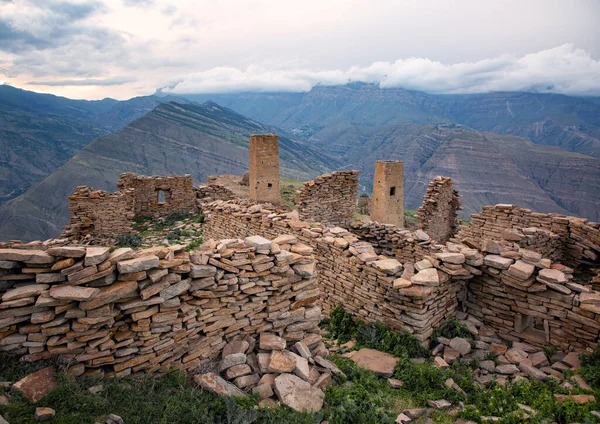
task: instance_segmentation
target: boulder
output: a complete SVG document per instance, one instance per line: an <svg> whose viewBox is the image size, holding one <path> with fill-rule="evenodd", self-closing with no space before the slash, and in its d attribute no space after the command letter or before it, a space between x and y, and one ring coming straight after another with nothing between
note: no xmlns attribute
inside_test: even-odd
<svg viewBox="0 0 600 424"><path fill-rule="evenodd" d="M17 382L12 386L14 389L20 391L31 403L36 403L57 387L54 368L51 366L30 374Z"/></svg>
<svg viewBox="0 0 600 424"><path fill-rule="evenodd" d="M307 382L294 375L285 373L278 376L275 380L275 385L274 390L280 402L293 409L299 412L317 412L321 410L325 396L324 392L320 389L312 386Z"/></svg>
<svg viewBox="0 0 600 424"><path fill-rule="evenodd" d="M389 354L372 349L363 348L356 352L354 354L350 359L358 365L368 369L381 376L388 378L393 375L396 365L399 359Z"/></svg>
<svg viewBox="0 0 600 424"><path fill-rule="evenodd" d="M230 396L236 396L238 397L245 396L245 393L239 389L233 384L229 383L218 375L214 373L207 373L205 374L199 374L194 376L194 381L204 389L215 393L219 395Z"/></svg>
<svg viewBox="0 0 600 424"><path fill-rule="evenodd" d="M439 286L440 282L438 273L436 268L428 268L420 271L411 278L411 282L416 285L431 286Z"/></svg>

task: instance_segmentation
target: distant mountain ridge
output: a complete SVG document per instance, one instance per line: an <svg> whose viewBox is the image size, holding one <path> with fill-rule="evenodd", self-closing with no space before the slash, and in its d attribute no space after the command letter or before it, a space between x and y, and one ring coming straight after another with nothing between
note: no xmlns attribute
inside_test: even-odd
<svg viewBox="0 0 600 424"><path fill-rule="evenodd" d="M134 172L141 175L191 174L196 183L206 181L209 175L232 173L241 174L247 169L249 134L278 132L280 136L281 171L283 175L306 181L341 164L306 145L290 139L284 132L251 120L231 110L210 102L203 105L183 104L169 102L160 104L149 113L127 125L119 131L97 138L51 174L20 196L11 200L0 207L0 240L13 239L32 240L57 236L68 221L68 208L67 197L72 194L78 185L87 185L96 189L116 190L116 183L121 172Z"/></svg>
<svg viewBox="0 0 600 424"><path fill-rule="evenodd" d="M320 131L329 127L339 128L347 125L376 126L402 124L458 123L480 131L488 131L519 136L529 139L537 144L545 144L600 158L600 103L597 98L585 98L562 95L515 92L503 92L462 95L435 95L399 88L380 88L377 84L351 83L338 86L317 86L307 93L240 93L218 94L189 94L183 95L191 100L200 101L212 100L254 119L280 127L307 140L312 138L321 139Z"/></svg>
<svg viewBox="0 0 600 424"><path fill-rule="evenodd" d="M106 99L96 101L76 100L18 89L9 85L0 85L0 204L23 193L33 184L51 173L94 139L122 127L131 121L144 115L158 104L175 99L185 103L190 101L171 96L167 97L148 96L135 98L125 101Z"/></svg>

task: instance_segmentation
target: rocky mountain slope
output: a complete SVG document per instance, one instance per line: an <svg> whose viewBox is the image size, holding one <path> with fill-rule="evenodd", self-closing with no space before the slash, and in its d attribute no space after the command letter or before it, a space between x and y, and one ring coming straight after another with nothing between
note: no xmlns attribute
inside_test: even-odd
<svg viewBox="0 0 600 424"><path fill-rule="evenodd" d="M240 93L201 95L185 95L191 99L201 101L210 99L252 118L281 127L298 136L311 137L326 128L333 127L337 130L350 124L365 126L375 126L410 123L459 123L481 131L488 131L521 136L539 144L545 144L600 158L600 105L596 98L581 98L562 95L512 92L465 95L434 95L397 88L381 88L376 84L352 83L341 86L317 86L307 93Z"/></svg>
<svg viewBox="0 0 600 424"><path fill-rule="evenodd" d="M134 121L119 131L106 135L95 140L47 177L25 193L0 207L0 239L41 239L58 235L68 220L67 197L73 193L77 185L87 185L97 189L116 190L116 183L120 173L129 171L144 175L191 174L196 182L206 181L208 176L214 174L234 173L241 174L247 169L248 157L248 136L253 133L277 132L275 128L259 124L230 110L211 103L200 106L165 102L143 117ZM282 174L296 179L307 180L340 165L335 161L280 133L280 152Z"/></svg>
<svg viewBox="0 0 600 424"><path fill-rule="evenodd" d="M98 101L75 100L18 89L7 85L0 85L0 204L23 193L33 184L51 173L94 139L122 127L134 119L141 117L157 105L174 98L163 98L155 96L140 97L121 102L113 99L106 99Z"/></svg>
<svg viewBox="0 0 600 424"><path fill-rule="evenodd" d="M405 124L376 128L356 125L339 131L328 129L324 138L314 141L318 147L326 147L339 153L348 168L361 170L362 189L370 192L375 161L380 159L405 161L405 208L415 209L421 204L427 184L437 175L450 176L455 183L465 207L463 216L480 211L482 206L500 203L512 203L541 212L558 212L587 217L594 220L600 220L600 159L566 151L554 147L538 145L522 138L475 131L459 126ZM327 146L328 140L336 140L336 144Z"/></svg>

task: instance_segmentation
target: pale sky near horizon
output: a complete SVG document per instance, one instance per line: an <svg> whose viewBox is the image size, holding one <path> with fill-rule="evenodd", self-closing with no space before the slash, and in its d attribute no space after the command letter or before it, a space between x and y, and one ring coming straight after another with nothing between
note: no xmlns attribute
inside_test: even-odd
<svg viewBox="0 0 600 424"><path fill-rule="evenodd" d="M517 90L600 96L600 0L301 0L0 0L0 81L22 88L76 98L99 99L106 97L121 99L151 94L158 89L176 94L204 92L257 91L307 91L316 84L342 84L349 81L379 82L383 87L402 87L436 93L466 93Z"/></svg>

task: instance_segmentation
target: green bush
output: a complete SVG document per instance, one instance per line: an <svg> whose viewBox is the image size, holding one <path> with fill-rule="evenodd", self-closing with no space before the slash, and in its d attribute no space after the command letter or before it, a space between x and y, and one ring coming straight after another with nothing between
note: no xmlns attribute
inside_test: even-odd
<svg viewBox="0 0 600 424"><path fill-rule="evenodd" d="M203 240L202 236L200 236L198 237L187 245L184 250L187 252L189 252L199 247L203 244Z"/></svg>
<svg viewBox="0 0 600 424"><path fill-rule="evenodd" d="M115 239L117 246L122 247L140 247L142 244L142 238L139 234L135 233L124 234L118 235Z"/></svg>
<svg viewBox="0 0 600 424"><path fill-rule="evenodd" d="M324 322L325 327L333 338L337 338L340 343L344 343L352 339L356 339L357 347L373 348L397 356L418 357L429 357L429 351L413 336L407 333L399 333L393 332L386 326L380 323L370 324L366 323L349 313L345 312L342 306L338 305L330 314L330 319Z"/></svg>
<svg viewBox="0 0 600 424"><path fill-rule="evenodd" d="M580 358L581 360L581 366L579 370L579 374L595 389L600 389L600 345L590 354L582 354Z"/></svg>
<svg viewBox="0 0 600 424"><path fill-rule="evenodd" d="M175 224L176 222L181 221L187 219L191 217L190 213L187 211L178 211L171 214L164 218L163 223L164 226L171 226Z"/></svg>
<svg viewBox="0 0 600 424"><path fill-rule="evenodd" d="M472 340L473 336L466 326L460 323L456 317L450 317L443 322L439 327L434 330L432 337L433 342L437 344L440 337L444 337L450 339L457 337L460 337Z"/></svg>

